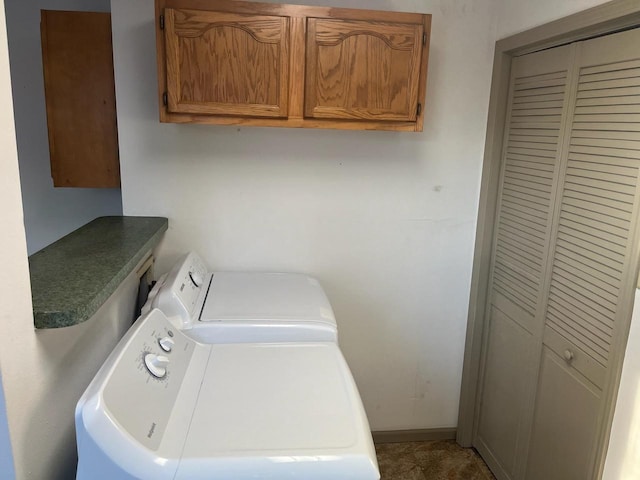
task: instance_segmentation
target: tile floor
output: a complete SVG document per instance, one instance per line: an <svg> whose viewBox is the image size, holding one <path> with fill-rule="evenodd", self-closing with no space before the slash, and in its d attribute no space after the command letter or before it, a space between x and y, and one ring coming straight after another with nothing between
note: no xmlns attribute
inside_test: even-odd
<svg viewBox="0 0 640 480"><path fill-rule="evenodd" d="M381 473L381 480L495 480L485 463L473 449L465 449L459 446L453 441L436 441L434 442L417 442L380 444L376 445L377 456Z"/></svg>

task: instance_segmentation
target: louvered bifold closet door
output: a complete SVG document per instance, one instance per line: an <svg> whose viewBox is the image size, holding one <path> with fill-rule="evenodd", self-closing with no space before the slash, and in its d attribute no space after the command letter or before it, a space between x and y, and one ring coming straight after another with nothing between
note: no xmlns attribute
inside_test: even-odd
<svg viewBox="0 0 640 480"><path fill-rule="evenodd" d="M631 52L625 52L617 35L583 43L581 50L576 104L573 119L552 278L546 322L549 328L570 341L595 361L592 381L602 388L603 371L608 365L616 320L621 283L626 269L630 267L627 257L632 221L635 217L636 195L640 162L640 31L625 32ZM608 45L615 40L616 46Z"/></svg>
<svg viewBox="0 0 640 480"><path fill-rule="evenodd" d="M543 324L542 289L547 267L546 254L550 246L552 220L563 137L561 127L566 118L570 46L516 58L512 66L511 86L507 120L491 273L490 300L487 313L489 327L486 331L483 356L480 399L474 444L499 478L521 478L526 458L526 446L533 407L530 401L533 395L540 338Z"/></svg>
<svg viewBox="0 0 640 480"><path fill-rule="evenodd" d="M583 42L578 45L576 60L577 85L575 102L570 111L570 133L553 258L545 322L543 357L528 478L563 479L595 479L596 462L593 454L602 440L605 404L603 392L606 388L614 355L622 356L618 335L627 335L629 310L625 310L634 287L630 280L636 270L635 225L638 214L638 190L640 162L640 31L635 30ZM571 391L562 390L569 384Z"/></svg>

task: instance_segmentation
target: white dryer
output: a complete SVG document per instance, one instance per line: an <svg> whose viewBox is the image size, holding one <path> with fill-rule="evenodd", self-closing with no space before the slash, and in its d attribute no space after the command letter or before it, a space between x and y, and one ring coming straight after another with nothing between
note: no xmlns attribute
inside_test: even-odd
<svg viewBox="0 0 640 480"><path fill-rule="evenodd" d="M79 401L75 412L79 462L77 480L201 480L276 480L379 480L379 473L368 424L358 392L343 356L335 343L235 344L203 345L183 334L161 311L155 309L138 319L107 360Z"/></svg>
<svg viewBox="0 0 640 480"><path fill-rule="evenodd" d="M227 272L209 272L202 259L192 251L179 260L169 272L161 277L151 291L143 313L155 308L162 310L172 323L193 338L204 343L273 342L337 342L337 327L333 310L321 285L315 278L303 274L289 273Z"/></svg>

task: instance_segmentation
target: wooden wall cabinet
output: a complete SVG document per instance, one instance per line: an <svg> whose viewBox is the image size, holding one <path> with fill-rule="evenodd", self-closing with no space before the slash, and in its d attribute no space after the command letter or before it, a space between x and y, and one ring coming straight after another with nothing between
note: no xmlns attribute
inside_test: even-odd
<svg viewBox="0 0 640 480"><path fill-rule="evenodd" d="M108 13L59 11L42 10L41 15L41 36L48 132L52 178L55 187L115 188L120 187L120 176L111 31L111 17Z"/></svg>
<svg viewBox="0 0 640 480"><path fill-rule="evenodd" d="M420 14L242 2L230 0L156 0L158 65L160 118L161 122L375 130L422 131L431 16Z"/></svg>
<svg viewBox="0 0 640 480"><path fill-rule="evenodd" d="M215 114L264 117L287 117L289 67L288 55L289 33L289 19L283 17L258 15L241 15L233 13L166 9L165 18L168 110L175 113L204 114Z"/></svg>

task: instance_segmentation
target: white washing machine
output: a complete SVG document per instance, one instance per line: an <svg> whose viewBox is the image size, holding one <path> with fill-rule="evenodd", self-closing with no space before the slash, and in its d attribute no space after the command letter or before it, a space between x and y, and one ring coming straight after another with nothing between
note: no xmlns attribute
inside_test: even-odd
<svg viewBox="0 0 640 480"><path fill-rule="evenodd" d="M79 401L75 412L79 460L77 480L170 480L260 480L376 480L380 478L366 415L348 367L335 342L214 344L200 344L184 334L160 311L156 309L140 317L109 357Z"/></svg>
<svg viewBox="0 0 640 480"><path fill-rule="evenodd" d="M209 272L202 259L192 251L177 262L171 271L161 277L151 291L143 313L155 308L162 310L172 323L193 338L204 343L275 342L337 342L338 335L336 321L332 308L322 287L316 279L306 275L291 273Z"/></svg>

